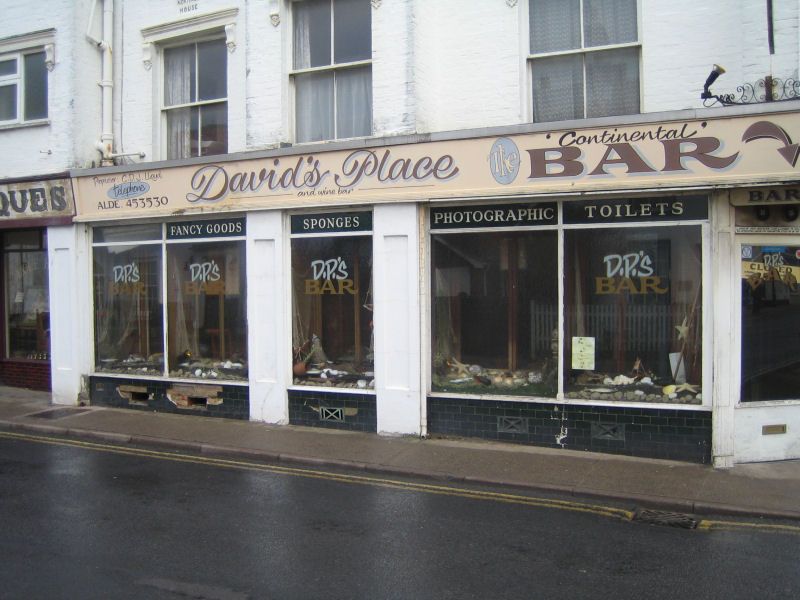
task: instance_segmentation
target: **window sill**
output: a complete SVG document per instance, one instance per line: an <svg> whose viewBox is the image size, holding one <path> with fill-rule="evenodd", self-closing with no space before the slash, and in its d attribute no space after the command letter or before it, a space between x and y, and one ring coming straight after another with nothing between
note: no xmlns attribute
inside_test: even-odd
<svg viewBox="0 0 800 600"><path fill-rule="evenodd" d="M42 119L38 120L18 123L4 124L0 124L0 131L38 127L49 126L52 122L48 119Z"/></svg>
<svg viewBox="0 0 800 600"><path fill-rule="evenodd" d="M327 392L339 394L346 394L370 396L374 396L377 392L373 389L351 388L340 388L332 386L314 385L291 385L286 388L290 391L309 392Z"/></svg>
<svg viewBox="0 0 800 600"><path fill-rule="evenodd" d="M219 385L249 387L249 381L218 379L192 379L169 377L155 374L145 375L113 373L108 373L100 371L93 371L88 374L93 377L113 378L131 380L155 380L174 383L197 385Z"/></svg>

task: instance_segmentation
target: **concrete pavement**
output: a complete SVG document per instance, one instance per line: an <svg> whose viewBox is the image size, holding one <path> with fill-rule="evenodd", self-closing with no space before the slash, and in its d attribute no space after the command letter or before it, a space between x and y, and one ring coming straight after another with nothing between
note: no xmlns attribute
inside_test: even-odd
<svg viewBox="0 0 800 600"><path fill-rule="evenodd" d="M312 466L342 467L387 475L423 477L447 481L515 487L577 496L622 501L637 507L665 509L695 514L724 514L744 516L800 519L800 461L738 465L726 471L703 465L479 441L399 437L292 426L277 426L241 421L98 407L82 407L51 413L50 394L0 386L0 430L56 435L121 444L139 444L255 460L287 462Z"/></svg>

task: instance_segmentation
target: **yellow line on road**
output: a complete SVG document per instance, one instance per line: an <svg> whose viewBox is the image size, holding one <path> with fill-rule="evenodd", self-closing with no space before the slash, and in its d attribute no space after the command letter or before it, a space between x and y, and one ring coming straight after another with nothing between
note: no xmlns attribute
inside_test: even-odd
<svg viewBox="0 0 800 600"><path fill-rule="evenodd" d="M346 483L363 485L505 503L586 513L627 521L631 520L635 514L631 511L602 505L469 489L430 484L408 482L391 479L329 472L311 469L280 466L228 459L199 456L174 452L168 452L35 435L6 432L0 432L0 438L15 439L31 442L80 448L94 451L219 467L265 472ZM799 526L727 521L700 520L697 528L704 531L719 530L747 530L800 534Z"/></svg>

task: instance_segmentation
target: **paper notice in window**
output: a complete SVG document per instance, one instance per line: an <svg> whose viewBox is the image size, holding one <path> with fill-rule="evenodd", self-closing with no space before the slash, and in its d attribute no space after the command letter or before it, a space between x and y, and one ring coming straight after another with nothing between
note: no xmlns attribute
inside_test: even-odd
<svg viewBox="0 0 800 600"><path fill-rule="evenodd" d="M572 368L583 370L595 370L595 338L591 337L572 337Z"/></svg>

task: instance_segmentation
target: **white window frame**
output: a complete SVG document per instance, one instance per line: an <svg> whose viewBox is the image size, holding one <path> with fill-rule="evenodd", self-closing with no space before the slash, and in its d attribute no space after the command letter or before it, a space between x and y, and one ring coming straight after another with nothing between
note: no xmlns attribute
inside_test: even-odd
<svg viewBox="0 0 800 600"><path fill-rule="evenodd" d="M229 87L227 79L224 97L207 100L197 100L193 102L166 106L164 102L164 78L166 74L164 63L164 54L167 49L194 46L195 50L195 69L196 77L195 86L199 88L199 71L197 45L201 43L216 40L222 40L226 38L218 32L212 32L206 35L181 40L159 46L160 77L159 96L159 125L161 133L161 155L167 159L192 158L198 157L168 157L167 113L172 110L197 107L216 104L225 104L227 116L226 127L230 120L230 114L228 109ZM226 139L226 149L229 144Z"/></svg>
<svg viewBox="0 0 800 600"><path fill-rule="evenodd" d="M584 0L579 0L579 17L580 47L573 49L541 53L532 53L531 48L530 13L530 4L537 0L529 0L525 4L526 37L525 42L527 56L526 60L528 87L527 91L529 112L529 120L534 121L533 92L533 63L537 60L565 56L582 55L583 109L581 118L585 119L587 111L587 87L586 56L593 53L630 48L638 48L639 89L635 91L639 97L639 115L642 111L642 79L643 75L642 68L641 40L642 20L641 0L636 0L637 40L632 42L585 47L584 28Z"/></svg>
<svg viewBox="0 0 800 600"><path fill-rule="evenodd" d="M45 67L48 73L53 70L55 64L54 49L54 28L11 37L0 39L0 61L15 59L17 64L17 72L12 75L0 76L0 87L12 85L17 85L17 110L15 119L0 120L0 127L48 123L50 114L50 78L47 76L47 96L46 101L47 113L45 117L25 120L24 115L25 89L24 64L25 56L38 53L45 53Z"/></svg>
<svg viewBox="0 0 800 600"><path fill-rule="evenodd" d="M338 107L337 100L337 72L368 66L372 76L372 59L367 59L336 64L334 52L335 39L333 11L336 0L330 0L331 10L330 29L331 33L330 40L331 45L330 50L331 64L323 66L295 69L292 62L289 73L291 85L292 128L292 134L295 140L297 133L296 94L295 76L313 73L320 73L329 72L333 73L333 121L334 135L332 140L357 139L373 135L374 129L372 119L374 96L370 106L370 132L365 136L360 136L349 138L338 138L337 126L338 118L337 111ZM294 22L290 23L291 41L289 60L293 61L294 37ZM290 11L293 20L293 5L306 0L291 0ZM309 142L298 142L301 143L317 143L329 140L316 140ZM368 34L372 37L372 29Z"/></svg>
<svg viewBox="0 0 800 600"><path fill-rule="evenodd" d="M239 8L229 8L184 19L158 24L141 29L142 41L142 62L145 69L153 71L152 100L151 109L153 113L153 147L162 159L167 160L166 116L164 110L164 85L163 52L165 48L181 46L221 38L225 40L229 55L237 50L237 24ZM233 108L231 102L232 61L229 56L227 66L226 98L228 117L228 152L231 152L231 115ZM191 105L220 102L222 100L216 99Z"/></svg>

